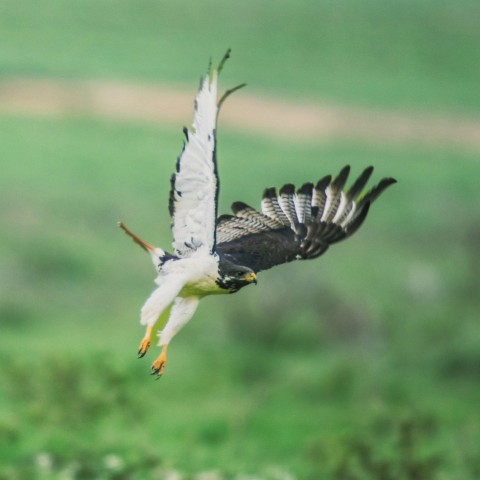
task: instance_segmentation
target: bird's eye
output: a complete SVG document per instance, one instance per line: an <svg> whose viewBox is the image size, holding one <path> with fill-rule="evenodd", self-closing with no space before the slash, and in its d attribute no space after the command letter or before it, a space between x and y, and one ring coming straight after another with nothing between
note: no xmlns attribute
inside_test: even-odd
<svg viewBox="0 0 480 480"><path fill-rule="evenodd" d="M237 277L242 277L244 274L244 272L237 272Z"/></svg>

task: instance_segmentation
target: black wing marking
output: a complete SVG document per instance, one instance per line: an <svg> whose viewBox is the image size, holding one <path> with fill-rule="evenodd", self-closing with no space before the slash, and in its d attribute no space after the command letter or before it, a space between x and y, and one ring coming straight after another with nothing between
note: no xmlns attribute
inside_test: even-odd
<svg viewBox="0 0 480 480"><path fill-rule="evenodd" d="M367 167L346 192L345 187L350 171L350 166L345 166L334 180L331 176L324 177L315 186L311 183L306 183L296 191L294 185L288 184L281 188L278 195L274 188L265 189L261 205L262 213L238 201L232 205L234 215L224 215L218 218L216 235L217 239L216 251L220 255L237 264L246 266L257 272L297 259L313 259L324 253L330 245L350 236L359 228L367 216L371 203L389 186L397 181L392 178L385 178L363 196L360 196L373 171L373 167Z"/></svg>

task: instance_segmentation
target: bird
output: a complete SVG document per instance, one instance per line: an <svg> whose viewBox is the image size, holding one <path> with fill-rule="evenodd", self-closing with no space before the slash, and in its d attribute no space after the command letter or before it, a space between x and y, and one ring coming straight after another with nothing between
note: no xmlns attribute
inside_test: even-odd
<svg viewBox="0 0 480 480"><path fill-rule="evenodd" d="M236 293L244 287L257 283L257 274L274 266L297 260L315 259L323 254L334 244L353 235L363 223L372 204L385 189L396 182L392 177L383 178L367 192L363 193L374 167L369 166L346 188L351 166L344 166L336 176L326 175L315 183L305 183L298 189L291 183L285 184L278 190L272 186L264 190L259 210L239 201L232 203L232 214L218 215L219 179L217 165L217 122L220 109L226 98L245 84L229 89L217 100L217 86L219 74L231 53L228 49L217 68L212 68L210 61L207 71L201 78L200 87L195 99L192 129L183 128L185 138L170 182L169 209L173 239L172 254L147 242L135 234L122 222L117 222L121 229L149 254L156 271L156 287L141 308L140 323L147 328L138 348L138 358L144 357L151 344L155 326L159 318L169 317L158 332L159 354L151 365L151 374L159 378L164 374L167 358L167 349L172 339L193 316L201 299L209 295Z"/></svg>

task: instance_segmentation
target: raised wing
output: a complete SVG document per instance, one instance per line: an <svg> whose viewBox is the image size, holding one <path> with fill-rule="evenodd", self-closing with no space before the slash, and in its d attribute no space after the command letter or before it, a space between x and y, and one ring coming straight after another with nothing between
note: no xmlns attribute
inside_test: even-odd
<svg viewBox="0 0 480 480"><path fill-rule="evenodd" d="M278 194L274 188L266 189L261 204L262 213L238 201L232 205L233 215L222 215L217 222L217 243L216 250L220 255L237 264L246 266L257 272L297 259L313 259L324 253L330 245L350 236L360 227L367 215L371 203L390 185L397 181L391 178L385 178L363 196L360 195L373 171L373 167L366 168L348 190L343 191L350 171L350 166L345 166L333 181L330 175L323 178L315 186L311 183L304 184L297 192L292 184L283 185Z"/></svg>
<svg viewBox="0 0 480 480"><path fill-rule="evenodd" d="M215 148L215 135L217 112L217 83L218 69L208 73L202 79L200 89L196 97L192 131L184 129L186 140L177 161L176 172L172 175L169 208L172 219L173 247L177 256L182 257L188 257L200 250L211 253L215 243L215 228L219 182L217 172Z"/></svg>

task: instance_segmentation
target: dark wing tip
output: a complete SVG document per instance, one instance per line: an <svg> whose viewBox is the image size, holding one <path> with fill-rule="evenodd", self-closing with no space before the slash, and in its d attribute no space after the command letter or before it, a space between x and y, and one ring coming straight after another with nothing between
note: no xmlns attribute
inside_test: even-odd
<svg viewBox="0 0 480 480"><path fill-rule="evenodd" d="M350 188L347 193L347 197L350 199L355 199L360 193L366 185L370 177L373 172L374 168L373 166L368 166L370 167L365 168L358 178L355 181Z"/></svg>
<svg viewBox="0 0 480 480"><path fill-rule="evenodd" d="M382 180L383 181L388 184L386 186L392 185L396 183L398 183L396 179L392 177L389 177Z"/></svg>
<svg viewBox="0 0 480 480"><path fill-rule="evenodd" d="M350 165L346 165L346 166L342 168L338 175L333 181L332 183L332 187L338 190L342 190L346 182L350 172Z"/></svg>
<svg viewBox="0 0 480 480"><path fill-rule="evenodd" d="M232 210L234 214L236 214L243 210L249 209L253 208L251 207L245 203L240 201L236 201L238 202L234 202L231 206L231 210Z"/></svg>
<svg viewBox="0 0 480 480"><path fill-rule="evenodd" d="M276 198L277 196L276 188L274 187L269 187L271 188L266 188L263 194L263 198Z"/></svg>
<svg viewBox="0 0 480 480"><path fill-rule="evenodd" d="M305 183L297 190L297 194L311 195L314 187L313 183Z"/></svg>
<svg viewBox="0 0 480 480"><path fill-rule="evenodd" d="M387 188L392 185L397 183L397 179L391 177L387 177L382 179L381 180L377 186L378 192L376 196L377 196Z"/></svg>
<svg viewBox="0 0 480 480"><path fill-rule="evenodd" d="M396 179L389 177L387 178L383 178L370 192L366 194L365 199L365 201L367 201L371 203L387 188L391 185L397 183Z"/></svg>
<svg viewBox="0 0 480 480"><path fill-rule="evenodd" d="M319 180L316 185L316 190L323 191L330 183L332 178L331 175L326 175L326 176Z"/></svg>
<svg viewBox="0 0 480 480"><path fill-rule="evenodd" d="M219 216L216 221L217 225L226 221L230 220L234 218L234 216L229 214L223 214Z"/></svg>
<svg viewBox="0 0 480 480"><path fill-rule="evenodd" d="M288 195L293 195L295 192L295 186L292 184L286 184L281 187L280 191L279 192L281 196L283 194Z"/></svg>
<svg viewBox="0 0 480 480"><path fill-rule="evenodd" d="M229 59L231 55L231 48L228 48L221 60L217 68L218 75L219 74L220 74L227 59Z"/></svg>

